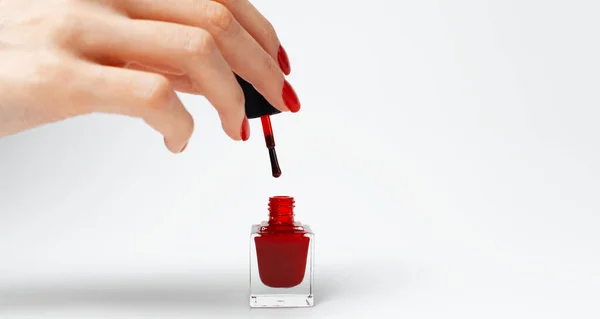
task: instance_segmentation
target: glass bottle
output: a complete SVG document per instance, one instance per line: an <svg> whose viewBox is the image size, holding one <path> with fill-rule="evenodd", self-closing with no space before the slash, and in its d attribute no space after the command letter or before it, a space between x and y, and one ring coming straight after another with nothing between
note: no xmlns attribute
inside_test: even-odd
<svg viewBox="0 0 600 319"><path fill-rule="evenodd" d="M293 197L283 196L278 196L269 198L269 220L252 226L251 238L250 271L250 306L258 308L285 307L310 307L314 306L313 289L314 235L310 227L295 220L293 210L295 201Z"/></svg>

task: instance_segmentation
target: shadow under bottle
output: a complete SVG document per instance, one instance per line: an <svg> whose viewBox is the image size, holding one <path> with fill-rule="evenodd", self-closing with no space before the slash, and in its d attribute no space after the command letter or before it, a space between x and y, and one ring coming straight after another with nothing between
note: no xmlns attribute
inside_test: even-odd
<svg viewBox="0 0 600 319"><path fill-rule="evenodd" d="M250 307L310 307L314 305L313 292L313 275L314 235L310 227L294 220L294 198L285 196L270 197L269 204L269 220L260 224L252 225L251 244L250 277Z"/></svg>

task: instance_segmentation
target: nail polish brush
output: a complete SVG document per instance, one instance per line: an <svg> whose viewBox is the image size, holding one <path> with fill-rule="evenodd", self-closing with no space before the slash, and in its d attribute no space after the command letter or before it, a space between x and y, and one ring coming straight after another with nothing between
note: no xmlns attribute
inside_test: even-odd
<svg viewBox="0 0 600 319"><path fill-rule="evenodd" d="M277 178L281 176L281 170L278 161L277 155L275 149L275 143L274 136L270 120L270 116L266 115L261 117L261 119L266 145L268 149L271 166L272 174L273 177Z"/></svg>
<svg viewBox="0 0 600 319"><path fill-rule="evenodd" d="M274 107L249 83L236 74L236 78L244 93L245 99L245 111L248 119L261 118L261 121L266 144L269 154L272 173L273 177L277 178L281 176L281 171L275 149L275 142L270 119L270 116L281 113L282 112Z"/></svg>

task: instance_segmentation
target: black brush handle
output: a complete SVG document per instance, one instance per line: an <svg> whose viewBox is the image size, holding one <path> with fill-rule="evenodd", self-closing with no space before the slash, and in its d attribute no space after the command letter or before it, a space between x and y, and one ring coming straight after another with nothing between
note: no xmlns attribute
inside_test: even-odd
<svg viewBox="0 0 600 319"><path fill-rule="evenodd" d="M236 73L236 78L242 89L244 93L245 99L245 109L246 115L248 119L258 118L267 115L272 115L282 113L274 107L249 83L240 77Z"/></svg>

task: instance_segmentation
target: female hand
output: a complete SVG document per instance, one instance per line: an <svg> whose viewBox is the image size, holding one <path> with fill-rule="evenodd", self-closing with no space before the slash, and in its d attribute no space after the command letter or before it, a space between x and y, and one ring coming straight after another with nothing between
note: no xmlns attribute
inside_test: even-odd
<svg viewBox="0 0 600 319"><path fill-rule="evenodd" d="M193 131L193 119L177 97L175 91L204 95L218 111L224 131L234 140L246 140L249 136L249 128L244 109L244 95L234 76L234 72L252 84L273 106L282 111L298 111L300 106L295 93L284 77L290 70L286 55L271 24L246 0L0 0L0 137L74 116L98 112L119 114L141 118L164 136L165 144L170 151L177 153L184 149Z"/></svg>

